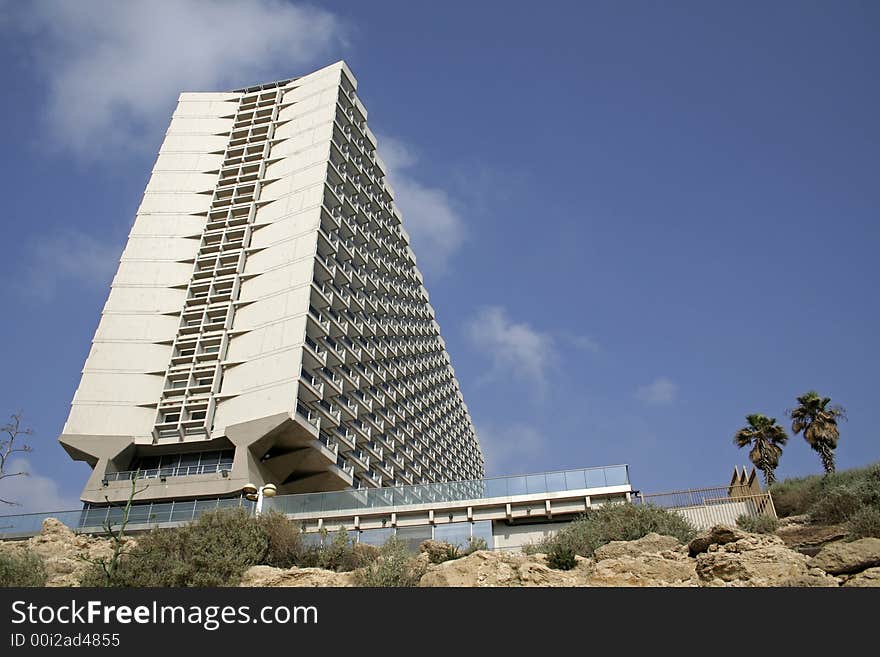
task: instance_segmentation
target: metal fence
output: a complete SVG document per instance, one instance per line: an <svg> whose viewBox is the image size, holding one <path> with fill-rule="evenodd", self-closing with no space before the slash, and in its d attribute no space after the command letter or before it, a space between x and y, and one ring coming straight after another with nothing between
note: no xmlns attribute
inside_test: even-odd
<svg viewBox="0 0 880 657"><path fill-rule="evenodd" d="M680 514L688 520L698 529L707 529L718 524L735 525L737 518L744 515L753 517L764 515L776 518L776 512L770 492L756 493L753 489L743 486L733 486L695 489L655 494L637 494L632 500L638 504L648 504L665 508Z"/></svg>

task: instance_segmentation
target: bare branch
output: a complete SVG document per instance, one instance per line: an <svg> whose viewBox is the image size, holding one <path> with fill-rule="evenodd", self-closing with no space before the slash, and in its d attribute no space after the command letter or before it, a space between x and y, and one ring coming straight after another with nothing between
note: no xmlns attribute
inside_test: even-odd
<svg viewBox="0 0 880 657"><path fill-rule="evenodd" d="M11 415L11 421L0 428L0 434L6 434L4 438L0 439L0 480L10 477L26 476L30 473L24 472L7 472L11 457L16 454L23 454L32 452L32 448L29 444L22 442L22 437L32 435L33 431L29 428L22 428L22 422L23 416L22 411ZM0 503L15 506L19 506L18 502L0 499Z"/></svg>

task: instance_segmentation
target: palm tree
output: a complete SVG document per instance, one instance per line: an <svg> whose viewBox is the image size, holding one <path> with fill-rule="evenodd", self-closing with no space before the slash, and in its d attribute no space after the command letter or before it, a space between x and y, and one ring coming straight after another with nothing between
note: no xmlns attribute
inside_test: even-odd
<svg viewBox="0 0 880 657"><path fill-rule="evenodd" d="M766 486L771 486L775 481L774 469L778 466L780 457L782 453L782 446L786 443L788 438L783 427L776 423L776 419L760 414L751 414L746 417L748 425L737 431L734 437L734 443L740 448L748 446L752 447L749 457L755 467L763 473Z"/></svg>
<svg viewBox="0 0 880 657"><path fill-rule="evenodd" d="M805 439L813 450L819 453L826 474L835 472L834 453L839 437L837 422L838 418L846 419L845 410L839 406L828 406L832 399L828 397L820 397L816 391L810 391L797 398L799 406L786 412L792 418L792 430L795 435L802 432Z"/></svg>

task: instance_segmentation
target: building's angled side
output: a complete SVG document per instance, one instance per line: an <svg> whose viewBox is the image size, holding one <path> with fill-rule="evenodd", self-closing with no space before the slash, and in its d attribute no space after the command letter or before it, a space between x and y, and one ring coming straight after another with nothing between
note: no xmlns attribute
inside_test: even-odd
<svg viewBox="0 0 880 657"><path fill-rule="evenodd" d="M94 469L81 498L92 505L127 498L131 471L141 469L152 475L139 501L238 496L245 483L273 483L286 493L482 478L483 457L388 184L351 71L341 62L300 78L227 93L182 93L126 245L60 440L74 459L87 461Z"/></svg>

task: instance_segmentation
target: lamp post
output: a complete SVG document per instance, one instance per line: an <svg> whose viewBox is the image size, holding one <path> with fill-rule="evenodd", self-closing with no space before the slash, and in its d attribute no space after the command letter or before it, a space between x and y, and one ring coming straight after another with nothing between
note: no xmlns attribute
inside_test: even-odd
<svg viewBox="0 0 880 657"><path fill-rule="evenodd" d="M263 502L264 498L269 498L274 497L277 493L277 487L271 483L258 487L251 483L247 483L242 490L247 500L256 501L255 514L257 516L261 515Z"/></svg>

